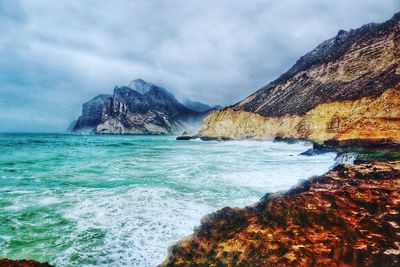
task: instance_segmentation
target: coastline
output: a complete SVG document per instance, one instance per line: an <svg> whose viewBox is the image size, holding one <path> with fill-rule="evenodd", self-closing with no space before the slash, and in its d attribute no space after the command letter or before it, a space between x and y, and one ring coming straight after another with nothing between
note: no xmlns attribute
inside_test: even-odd
<svg viewBox="0 0 400 267"><path fill-rule="evenodd" d="M235 265L252 266L269 265L280 266L293 266L314 264L327 265L362 265L393 266L399 263L400 249L398 239L400 232L398 206L400 202L400 160L395 161L377 161L339 165L324 175L310 178L286 192L267 194L256 204L243 208L225 208L203 218L202 222L193 234L170 248L168 258L159 266L196 266L200 265L231 266Z"/></svg>
<svg viewBox="0 0 400 267"><path fill-rule="evenodd" d="M399 4L368 1L350 5L344 1L332 4L310 3L196 3L134 3L124 0L114 3L58 1L54 3L3 0L0 5L4 30L2 41L2 111L0 120L0 181L0 267L105 266L211 267L372 266L400 266L400 11Z"/></svg>
<svg viewBox="0 0 400 267"><path fill-rule="evenodd" d="M28 222L35 227L12 228L15 223L9 225L5 221L2 233L12 235L13 240L36 240L29 229L44 229L37 242L26 247L25 251L18 251L14 244L5 243L2 255L11 259L29 259L48 262L56 266L67 264L104 264L111 262L118 264L138 263L134 260L144 255L138 266L156 266L165 258L169 246L191 233L205 215L227 206L245 207L259 200L265 193L289 188L302 178L325 173L334 162L335 154L331 153L315 157L303 157L298 154L312 147L310 143L301 142L290 145L282 142L246 141L220 142L176 142L173 136L156 137L152 136L135 137L125 136L69 136L61 137L26 135L6 138L0 141L7 146L1 162L7 166L3 171L11 170L3 175L12 179L18 172L26 171L39 179L40 185L31 191L29 199L11 187L8 194L2 194L3 199L9 200L1 218L9 218L18 223L28 214L35 217ZM68 250L53 245L53 236L68 246ZM113 247L120 247L118 254L104 255L97 251L112 251ZM40 218L47 218L56 213L51 226ZM27 207L20 209L8 209L14 202ZM124 246L120 240L129 240L131 246ZM28 191L30 184L25 183L20 189ZM14 157L14 143L20 153ZM88 226L76 228L78 222ZM74 237L82 234L86 239ZM54 174L54 178L42 179ZM46 157L37 157L45 152ZM30 253L34 248L39 253ZM284 175L286 171L294 175ZM50 242L42 242L48 237ZM62 187L67 182L69 187ZM90 259L85 255L93 255Z"/></svg>
<svg viewBox="0 0 400 267"><path fill-rule="evenodd" d="M51 267L51 265L46 262L44 263L39 262L32 260L12 260L4 258L0 258L0 266L3 267Z"/></svg>
<svg viewBox="0 0 400 267"><path fill-rule="evenodd" d="M377 155L380 157L375 157L377 156L373 150L376 149L380 154L382 150L387 150L391 152L398 151L398 145L394 146L389 146L386 144L379 144L365 143L364 148L359 147L355 149L349 145L359 143L361 142L352 142L344 144L340 147L337 143L333 142L327 142L331 146L325 145L320 145L315 142L312 149L312 153L302 153L305 157L327 153L335 152L337 155L337 164L335 164L335 170L341 166L350 166L349 168L353 168L351 166L355 166L372 165L368 167L374 171L375 165L390 164L390 160L394 160L386 156L390 154ZM314 182L318 177L322 177L329 176L329 172L317 177L313 177L309 178L303 182L295 186L290 190L286 192L280 192L267 194L261 201L254 205L238 209L224 208L216 212L209 215L205 216L200 227L196 229L196 231L203 227L204 221L208 218L213 217L215 213L218 214L225 214L226 210L230 214L232 210L236 212L237 211L246 210L250 207L259 206L261 202L265 201L267 199L269 200L277 198L283 198L287 196L292 196L293 192L297 192L304 193L304 190L310 187L309 184ZM351 154L353 152L359 153L357 158L354 164L350 165L341 165L344 163L349 162L353 162L353 160L347 161L347 154ZM303 142L308 140L301 140L283 139L277 138L274 142L292 143ZM230 229L234 229L241 224L236 221L230 222L226 219L227 223L226 227ZM34 264L40 264L40 263L33 261L27 261L24 266L43 266ZM168 262L169 265L165 266L179 266L179 264ZM214 231L212 229L215 225L211 222L207 227ZM0 266L3 266L2 263L9 262L5 259L0 260ZM353 212L345 206L342 208L348 212ZM371 154L359 154L363 151L367 151ZM314 202L310 204L318 207ZM383 175L387 175L387 172L382 172ZM372 147L372 152L367 149L371 149ZM338 179L334 179L333 183ZM335 195L340 197L340 194ZM397 156L397 163L399 159ZM289 205L296 205L294 203ZM207 263L211 264L213 261ZM49 265L43 265L46 266L51 266ZM336 194L336 192L331 194ZM251 265L250 263L246 262L247 263ZM389 163L385 163L385 161ZM226 263L228 266L230 265ZM395 168L399 169L398 167ZM284 219L281 220L285 221Z"/></svg>

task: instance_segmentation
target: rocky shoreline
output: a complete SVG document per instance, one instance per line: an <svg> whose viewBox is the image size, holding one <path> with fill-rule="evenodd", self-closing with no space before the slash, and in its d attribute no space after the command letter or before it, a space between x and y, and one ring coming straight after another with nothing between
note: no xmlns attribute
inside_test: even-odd
<svg viewBox="0 0 400 267"><path fill-rule="evenodd" d="M234 208L226 207L203 218L199 227L195 229L194 234L172 246L166 259L160 266L303 266L313 265L342 266L398 266L400 259L400 163L398 145L370 144L356 148L370 153L359 154L354 164L340 164L326 174L304 180L287 192L268 193L256 204L242 208ZM312 155L329 152L336 152L340 155L354 151L354 145L363 143L354 141L349 143L337 144L328 142L324 145L314 144L312 152L306 151L305 155ZM0 259L0 266L47 267L52 265L31 260L20 260ZM389 151L382 158L376 157L375 151ZM278 138L276 141L292 142L295 140L282 140Z"/></svg>
<svg viewBox="0 0 400 267"><path fill-rule="evenodd" d="M194 234L171 247L167 259L159 266L306 266L313 265L342 266L398 266L400 262L400 160L384 162L380 161L357 163L353 165L339 165L325 175L311 178L284 193L266 194L262 200L255 205L241 209L228 207L207 216L202 220L201 226L196 229Z"/></svg>
<svg viewBox="0 0 400 267"><path fill-rule="evenodd" d="M4 259L0 259L0 267L50 267L52 266L47 263L42 263L32 260L13 260L2 258Z"/></svg>

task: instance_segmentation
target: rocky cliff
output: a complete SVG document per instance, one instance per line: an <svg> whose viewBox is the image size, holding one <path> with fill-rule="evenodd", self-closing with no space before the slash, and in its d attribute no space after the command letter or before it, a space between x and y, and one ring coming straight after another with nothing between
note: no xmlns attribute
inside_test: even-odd
<svg viewBox="0 0 400 267"><path fill-rule="evenodd" d="M214 111L205 118L200 136L204 138L225 138L242 139L246 138L267 139L279 138L306 139L335 146L353 144L382 145L394 148L393 161L379 162L359 162L354 165L339 165L325 175L312 178L286 192L268 194L253 206L242 208L226 208L206 216L193 234L170 248L168 257L160 266L400 266L400 164L398 150L400 137L400 12L387 22L380 24L369 24L355 30L341 31L333 38L324 42L312 51L299 59L293 67L279 78L238 103L221 111ZM373 153L383 154L379 149Z"/></svg>
<svg viewBox="0 0 400 267"><path fill-rule="evenodd" d="M215 111L205 118L203 124L201 135L211 137L227 137L237 139L250 138L261 139L265 138L270 139L277 137L299 139L309 139L321 143L328 140L337 140L341 141L359 139L374 141L378 142L380 141L400 143L400 89L388 89L384 93L377 97L366 97L356 100L337 101L320 104L303 115L286 115L279 117L265 117L259 114L231 108L220 111Z"/></svg>
<svg viewBox="0 0 400 267"><path fill-rule="evenodd" d="M207 216L202 221L201 226L196 229L194 234L170 248L168 259L160 266L400 266L400 215L399 211L400 197L400 160L392 162L375 162L356 165L340 165L325 175L308 180L286 193L267 194L258 204L241 209L228 207Z"/></svg>
<svg viewBox="0 0 400 267"><path fill-rule="evenodd" d="M265 138L280 137L309 139L319 142L332 138L343 139L362 138L399 140L399 115L400 61L400 12L383 24L369 24L355 30L346 31L340 30L337 36L322 43L312 51L300 58L292 68L277 79L243 100L227 109L214 112L206 118L200 135L209 137L252 138Z"/></svg>
<svg viewBox="0 0 400 267"><path fill-rule="evenodd" d="M181 130L185 123L200 119L203 114L192 110L183 105L169 92L163 88L138 79L131 82L129 86L115 87L112 95L100 95L83 104L82 109L82 114L78 119L73 129L74 132L85 132L101 134L166 134Z"/></svg>

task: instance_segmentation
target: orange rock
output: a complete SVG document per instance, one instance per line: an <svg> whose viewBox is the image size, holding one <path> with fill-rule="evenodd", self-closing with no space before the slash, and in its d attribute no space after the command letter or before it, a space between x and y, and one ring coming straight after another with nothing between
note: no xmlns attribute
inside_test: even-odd
<svg viewBox="0 0 400 267"><path fill-rule="evenodd" d="M313 178L285 193L268 194L257 204L241 209L224 208L204 218L201 225L193 235L171 247L168 257L161 266L308 266L312 265L323 266L400 266L400 217L399 213L400 189L400 160L391 162L377 162L354 165L340 165L325 175Z"/></svg>
<svg viewBox="0 0 400 267"><path fill-rule="evenodd" d="M50 267L52 266L47 263L41 263L36 261L30 260L14 260L6 259L2 258L4 259L0 259L0 267Z"/></svg>

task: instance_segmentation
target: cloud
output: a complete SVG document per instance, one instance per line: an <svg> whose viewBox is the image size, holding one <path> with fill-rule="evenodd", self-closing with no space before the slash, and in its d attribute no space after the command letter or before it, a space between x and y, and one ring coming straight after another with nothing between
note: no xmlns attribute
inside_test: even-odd
<svg viewBox="0 0 400 267"><path fill-rule="evenodd" d="M110 93L114 85L123 85L136 78L142 78L170 89L173 93L211 104L233 104L279 76L286 70L302 55L316 46L322 41L335 35L339 29L355 28L372 21L379 22L385 21L400 9L398 0L379 1L375 0L332 1L306 0L293 1L243 0L207 0L199 1L159 0L125 0L103 1L98 0L66 1L38 0L32 1L0 0L0 115L0 131L33 130L37 131L62 130L79 114L82 102L100 93ZM29 128L25 126L27 121L32 122Z"/></svg>

